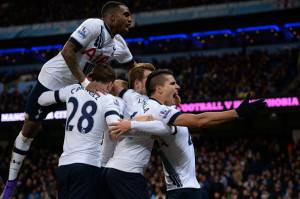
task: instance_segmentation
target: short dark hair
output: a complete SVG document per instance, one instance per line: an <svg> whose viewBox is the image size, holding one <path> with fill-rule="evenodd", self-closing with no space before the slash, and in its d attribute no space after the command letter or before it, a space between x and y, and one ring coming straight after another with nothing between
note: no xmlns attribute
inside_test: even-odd
<svg viewBox="0 0 300 199"><path fill-rule="evenodd" d="M173 75L173 72L168 69L159 69L151 73L148 77L146 81L146 87L147 95L150 96L152 95L155 90L155 87L159 85L164 85L164 84L166 80L165 75Z"/></svg>
<svg viewBox="0 0 300 199"><path fill-rule="evenodd" d="M115 72L111 66L107 64L99 64L95 66L91 73L89 73L88 77L93 81L98 81L104 83L113 82L116 78L116 74Z"/></svg>
<svg viewBox="0 0 300 199"><path fill-rule="evenodd" d="M126 6L124 3L116 1L109 1L107 2L102 6L101 13L101 17L105 17L107 14L112 12L115 11L115 10L121 8L119 7L123 5Z"/></svg>
<svg viewBox="0 0 300 199"><path fill-rule="evenodd" d="M151 72L155 70L155 67L150 63L136 63L132 69L130 69L128 77L129 88L133 89L134 87L134 83L136 80L140 80L141 81L144 77L144 71L146 70L150 70Z"/></svg>

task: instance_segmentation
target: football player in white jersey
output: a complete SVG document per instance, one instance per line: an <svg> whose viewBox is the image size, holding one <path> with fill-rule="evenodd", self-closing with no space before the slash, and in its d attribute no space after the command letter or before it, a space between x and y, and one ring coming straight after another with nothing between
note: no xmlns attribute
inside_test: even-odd
<svg viewBox="0 0 300 199"><path fill-rule="evenodd" d="M2 194L2 198L6 199L10 198L13 190L17 183L17 178L20 168L34 138L38 133L41 127L41 122L46 116L50 112L56 109L57 105L45 107L40 106L37 102L38 97L45 91L56 90L75 83L80 83L85 88L90 91L95 91L96 87L94 82L90 82L86 77L95 64L107 62L112 59L116 59L120 63L132 63L132 56L125 42L121 35L127 32L131 24L132 20L131 14L127 6L121 2L109 1L102 8L101 15L102 19L92 18L86 20L73 32L61 51L54 57L44 64L38 77L38 80L28 97L25 112L25 120L21 131L15 141L10 164L8 180Z"/></svg>
<svg viewBox="0 0 300 199"><path fill-rule="evenodd" d="M65 102L67 106L67 117L65 129L65 134L63 152L60 157L57 172L58 194L58 198L62 199L66 198L91 199L104 198L101 183L101 167L102 163L101 150L101 145L104 135L108 128L107 124L113 122L120 120L120 107L116 98L109 94L105 95L100 92L96 93L85 90L80 84L74 84L55 91L49 91L45 92L39 97L38 101L40 105L45 106L60 102ZM116 77L114 71L110 66L102 64L96 66L88 76L96 86L105 86L109 92Z"/></svg>
<svg viewBox="0 0 300 199"><path fill-rule="evenodd" d="M162 143L161 148L159 151L164 164L164 169L166 178L167 190L167 198L207 198L206 192L200 189L200 185L197 181L195 171L195 165L194 150L188 130L185 126L192 127L207 127L232 120L238 117L245 118L252 117L266 106L262 99L249 104L249 99L244 100L236 110L232 110L220 112L208 112L197 115L193 114L186 114L180 113L177 109L170 107L176 103L176 100L180 99L178 95L179 86L177 84L173 76L171 71L165 70L157 70L149 75L146 83L147 93L150 98L143 106L146 114L151 114L154 118L165 122L170 125L177 125L176 127L177 131L171 135L165 136L161 136ZM135 122L124 120L115 124L111 129L113 134L126 132L130 129L134 129L136 125Z"/></svg>
<svg viewBox="0 0 300 199"><path fill-rule="evenodd" d="M150 135L144 135L146 136L127 135L118 142L112 156L105 166L105 177L108 188L114 197L120 199L149 198L149 194L147 188L146 178L143 176L145 167L147 166L151 153L153 142ZM143 112L142 105L148 98L146 95L142 95L131 89L127 90L118 89L114 92L119 93L125 102L125 115L129 118L135 119L137 115L141 115L141 112ZM153 64L141 63L129 71L129 87L134 89L143 94L146 94L145 83L147 77L154 69ZM150 131L158 133L170 132L172 128L160 122L160 124L151 124L146 126L143 122L137 122L141 126L146 127L146 131Z"/></svg>

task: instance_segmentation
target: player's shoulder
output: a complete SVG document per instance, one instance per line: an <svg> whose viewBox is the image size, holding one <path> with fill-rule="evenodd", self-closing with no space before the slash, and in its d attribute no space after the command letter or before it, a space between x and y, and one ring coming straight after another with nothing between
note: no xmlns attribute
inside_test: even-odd
<svg viewBox="0 0 300 199"><path fill-rule="evenodd" d="M111 103L115 101L118 101L116 97L110 94L101 94L102 101L104 101L106 103Z"/></svg>
<svg viewBox="0 0 300 199"><path fill-rule="evenodd" d="M85 24L98 25L104 25L104 21L98 18L90 18L86 19L83 23Z"/></svg>
<svg viewBox="0 0 300 199"><path fill-rule="evenodd" d="M119 34L116 34L114 37L114 41L117 43L115 43L118 47L119 45L122 46L126 46L126 42L124 38Z"/></svg>
<svg viewBox="0 0 300 199"><path fill-rule="evenodd" d="M69 85L61 89L63 92L67 92L74 93L74 92L79 90L83 90L83 87L79 84L71 84L73 85Z"/></svg>

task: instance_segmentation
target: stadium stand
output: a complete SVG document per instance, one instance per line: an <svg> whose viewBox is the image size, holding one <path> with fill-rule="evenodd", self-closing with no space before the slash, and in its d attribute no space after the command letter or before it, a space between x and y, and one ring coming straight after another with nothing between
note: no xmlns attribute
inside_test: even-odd
<svg viewBox="0 0 300 199"><path fill-rule="evenodd" d="M159 68L168 68L174 71L175 76L181 87L182 102L192 102L243 98L249 92L256 97L300 96L300 23L292 18L281 19L280 14L272 13L272 23L261 21L257 18L253 17L253 27L244 27L243 15L231 18L228 28L218 27L227 14L215 13L219 20L205 20L206 16L191 19L200 21L206 25L190 27L194 21L189 21L189 26L185 29L182 22L166 24L166 27L174 26L169 35L157 35L146 32L150 29L163 29L163 25L156 21L157 25L146 27L144 32L139 32L145 26L137 27L138 31L126 39L132 53L138 60L151 62ZM235 129L231 125L229 131L239 131L238 135L212 136L205 134L198 135L198 130L193 130L193 142L195 147L197 175L199 182L210 193L210 198L231 199L253 199L257 198L268 199L293 199L300 198L300 142L292 139L291 130L300 128L298 119L299 107L292 109L272 109L269 118L274 126L257 126L250 122L247 127L256 135L247 136L248 130ZM81 20L85 18L99 16L99 9L105 1L76 1L56 0L44 2L33 0L28 1L4 0L0 2L0 28L30 24L29 33L22 35L26 27L9 40L0 40L0 44L6 44L0 50L0 113L23 112L27 96L36 79L42 64L58 53L67 36L61 35L51 38L44 35L36 38L30 32L34 32L36 23L58 22L72 20ZM56 190L55 171L62 146L55 148L34 144L23 166L14 199L49 199L56 198ZM133 13L146 14L153 11L200 6L228 3L255 2L236 0L165 0L161 1L147 0L126 0ZM0 123L0 194L7 177L11 149L7 145L12 139L12 134L17 133L18 122L12 123ZM163 169L155 147L146 174L148 181L150 199L165 199L165 187ZM64 125L62 120L45 121L52 124L46 130L61 135L51 144L55 145L62 140L62 130ZM276 9L289 8L299 2L295 0L278 0ZM118 68L119 77L126 79L126 69ZM258 134L265 128L270 128L268 134ZM227 126L216 130L221 135ZM279 115L278 111L287 111L286 115ZM284 129L280 134L273 133ZM53 41L59 37L59 42ZM255 14L247 17L251 19ZM63 31L59 34L68 34ZM38 45L44 45L41 49Z"/></svg>
<svg viewBox="0 0 300 199"><path fill-rule="evenodd" d="M107 1L100 0L89 2L75 1L71 4L66 0L61 1L57 0L46 2L46 4L40 2L35 0L30 1L22 2L16 0L8 1L6 0L1 2L0 7L0 26L7 26L25 24L29 24L45 22L63 21L68 20L81 19L91 17L99 16L100 10L97 10ZM186 0L166 1L159 1L159 2L152 0L140 1L142 0L128 0L126 2L132 10L134 12L148 11L178 8L201 5L214 4L226 3L231 2L236 2L239 0L212 0L214 1L202 0L198 1L196 0L190 1ZM19 10L18 16L14 15L14 10Z"/></svg>

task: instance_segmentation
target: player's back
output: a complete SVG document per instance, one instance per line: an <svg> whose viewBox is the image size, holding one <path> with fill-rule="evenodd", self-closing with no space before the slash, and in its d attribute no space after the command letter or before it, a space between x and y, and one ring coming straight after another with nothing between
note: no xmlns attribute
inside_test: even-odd
<svg viewBox="0 0 300 199"><path fill-rule="evenodd" d="M105 111L107 107L105 107L108 103L114 99L114 97L110 95L104 95L91 92L87 91L77 83L77 85L73 85L66 88L67 95L66 99L67 109L67 117L65 129L65 138L64 143L63 152L59 160L59 166L68 164L77 163L84 163L100 167L101 165L101 159L100 155L101 145L101 140L102 142L104 132L107 131L107 126L105 118Z"/></svg>

